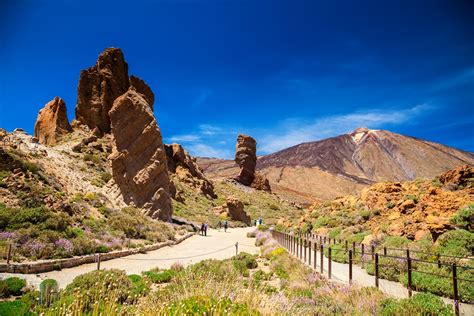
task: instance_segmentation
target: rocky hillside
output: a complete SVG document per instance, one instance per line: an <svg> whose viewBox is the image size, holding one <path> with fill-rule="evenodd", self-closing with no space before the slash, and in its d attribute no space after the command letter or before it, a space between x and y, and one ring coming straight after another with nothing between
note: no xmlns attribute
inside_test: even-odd
<svg viewBox="0 0 474 316"><path fill-rule="evenodd" d="M385 182L377 183L366 188L358 195L341 197L328 202L315 203L300 220L301 226L308 226L317 232L324 234L337 227L340 233L347 232L352 234L364 232L376 235L398 236L411 240L419 240L428 237L434 241L441 235L448 231L456 228L456 224L453 218L461 209L474 207L474 168L466 165L449 171L431 180L419 180L404 182ZM468 222L461 225L464 229L472 230L472 226L468 215Z"/></svg>
<svg viewBox="0 0 474 316"><path fill-rule="evenodd" d="M396 181L413 180L417 178L432 178L441 173L464 164L474 165L474 158L473 154L442 145L382 130L370 130L366 128L359 128L351 133L314 142L300 144L259 158L257 164L257 168L269 180L273 191L286 197L308 202L319 200L328 200L342 195L359 193L362 188L373 183L383 181ZM210 159L201 159L199 162L207 174L212 177L219 177L235 172L235 165L230 161Z"/></svg>

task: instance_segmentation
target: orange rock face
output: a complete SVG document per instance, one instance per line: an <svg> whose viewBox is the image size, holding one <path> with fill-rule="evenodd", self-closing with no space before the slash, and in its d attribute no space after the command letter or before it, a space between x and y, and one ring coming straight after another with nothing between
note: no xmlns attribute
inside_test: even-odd
<svg viewBox="0 0 474 316"><path fill-rule="evenodd" d="M76 108L76 120L81 123L88 126L91 130L98 128L100 132L105 133L110 132L110 120L108 114L116 98L126 92L129 86L128 67L121 50L117 48L108 48L99 55L96 65L86 70L81 71L78 89L78 96Z"/></svg>
<svg viewBox="0 0 474 316"><path fill-rule="evenodd" d="M257 161L256 152L256 143L255 139L250 136L241 134L238 135L236 148L235 161L240 167L240 172L236 179L239 182L245 185L250 186L255 178L255 169Z"/></svg>
<svg viewBox="0 0 474 316"><path fill-rule="evenodd" d="M246 213L244 210L244 206L242 202L235 197L233 196L229 196L226 201L226 203L223 207L224 210L226 210L230 218L234 220L240 221L248 225L252 224L251 223L251 219Z"/></svg>
<svg viewBox="0 0 474 316"><path fill-rule="evenodd" d="M111 124L109 116L109 112L115 100L129 89L130 86L134 87L136 92L141 94L151 109L153 109L154 95L150 87L140 78L133 76L129 78L128 71L128 65L125 61L122 51L118 48L106 48L99 56L95 65L88 69L81 71L78 89L78 96L76 108L76 123L88 126L90 130L98 130L98 135L110 132Z"/></svg>
<svg viewBox="0 0 474 316"><path fill-rule="evenodd" d="M175 173L181 181L190 185L209 198L215 198L214 187L212 183L207 179L193 157L188 154L180 144L172 144L170 145L165 145L166 155L167 153L168 169L171 173Z"/></svg>
<svg viewBox="0 0 474 316"><path fill-rule="evenodd" d="M172 210L171 199L169 194L170 182L168 174L166 155L160 130L154 117L150 106L141 94L131 87L126 93L116 99L109 113L114 141L113 153L109 157L112 163L112 169L113 179L120 189L126 203L144 209L150 217L167 221L171 220Z"/></svg>
<svg viewBox="0 0 474 316"><path fill-rule="evenodd" d="M43 109L39 111L35 126L35 136L40 143L47 145L53 145L65 134L72 132L72 128L68 121L66 107L64 100L56 96L52 101L48 102Z"/></svg>

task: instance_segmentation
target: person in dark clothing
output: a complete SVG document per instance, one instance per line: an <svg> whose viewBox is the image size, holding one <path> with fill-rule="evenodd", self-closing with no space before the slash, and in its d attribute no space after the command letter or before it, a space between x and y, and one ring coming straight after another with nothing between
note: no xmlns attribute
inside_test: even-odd
<svg viewBox="0 0 474 316"><path fill-rule="evenodd" d="M218 223L218 230L219 232L222 227L222 224L220 220Z"/></svg>
<svg viewBox="0 0 474 316"><path fill-rule="evenodd" d="M204 225L204 235L207 236L208 225L206 222Z"/></svg>
<svg viewBox="0 0 474 316"><path fill-rule="evenodd" d="M203 222L201 226L200 234L204 236L205 226L205 225Z"/></svg>
<svg viewBox="0 0 474 316"><path fill-rule="evenodd" d="M225 233L228 227L228 222L226 221L224 221L224 229Z"/></svg>

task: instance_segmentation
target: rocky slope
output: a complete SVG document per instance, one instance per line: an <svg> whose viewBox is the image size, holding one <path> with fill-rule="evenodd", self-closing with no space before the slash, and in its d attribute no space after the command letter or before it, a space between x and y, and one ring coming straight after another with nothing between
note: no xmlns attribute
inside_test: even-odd
<svg viewBox="0 0 474 316"><path fill-rule="evenodd" d="M382 130L370 130L366 128L359 128L351 133L314 142L300 144L263 157L258 158L257 168L270 182L273 191L284 196L306 202L318 200L326 200L347 194L353 194L370 184L382 181L395 181L412 180L418 178L431 178L445 171L465 164L474 165L474 155L454 148ZM228 161L209 159L200 159L199 161L205 172L211 177L221 177L233 172L236 165Z"/></svg>
<svg viewBox="0 0 474 316"><path fill-rule="evenodd" d="M319 233L326 233L333 228L348 229L356 232L369 231L374 235L402 236L410 240L419 240L428 236L435 241L442 234L455 228L452 217L462 209L474 204L474 168L466 165L449 171L431 180L419 180L403 182L380 182L363 189L359 195L338 198L329 202L322 202L314 204L300 220L300 224L308 224Z"/></svg>

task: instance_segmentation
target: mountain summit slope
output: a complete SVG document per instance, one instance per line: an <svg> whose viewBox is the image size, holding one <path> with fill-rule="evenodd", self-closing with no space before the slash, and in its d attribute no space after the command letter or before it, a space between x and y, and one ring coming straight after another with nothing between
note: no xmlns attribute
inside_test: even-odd
<svg viewBox="0 0 474 316"><path fill-rule="evenodd" d="M411 180L418 177L430 178L440 173L464 164L474 164L474 154L469 153L446 146L398 134L384 130L370 130L366 128L359 128L351 133L314 142L305 143L262 157L258 162L258 168L263 169L270 167L284 167L288 166L317 167L321 170L350 177L357 181L363 182L368 181L394 181Z"/></svg>
<svg viewBox="0 0 474 316"><path fill-rule="evenodd" d="M309 202L320 199L327 200L348 194L356 194L363 188L375 182L412 180L418 178L432 178L439 174L462 165L474 165L474 154L439 144L383 130L372 130L364 127L357 129L350 133L317 141L300 144L259 158L257 162L257 168L270 182L273 191L285 197L303 202ZM235 164L229 161L210 159L200 159L199 162L207 174L212 177L228 176L235 171Z"/></svg>

